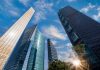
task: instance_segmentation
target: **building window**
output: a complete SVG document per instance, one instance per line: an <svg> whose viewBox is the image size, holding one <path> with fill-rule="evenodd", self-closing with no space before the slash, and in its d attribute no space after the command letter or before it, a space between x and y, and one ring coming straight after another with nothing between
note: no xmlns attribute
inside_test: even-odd
<svg viewBox="0 0 100 70"><path fill-rule="evenodd" d="M68 21L65 20L64 25L65 27L68 23Z"/></svg>
<svg viewBox="0 0 100 70"><path fill-rule="evenodd" d="M70 25L67 25L66 27L66 31L69 32L71 32L72 28Z"/></svg>
<svg viewBox="0 0 100 70"><path fill-rule="evenodd" d="M69 24L68 26L68 31L69 33L72 29L72 28Z"/></svg>
<svg viewBox="0 0 100 70"><path fill-rule="evenodd" d="M72 40L75 42L80 38L75 34L77 33L72 32L71 35Z"/></svg>
<svg viewBox="0 0 100 70"><path fill-rule="evenodd" d="M64 21L64 17L62 15L61 20Z"/></svg>

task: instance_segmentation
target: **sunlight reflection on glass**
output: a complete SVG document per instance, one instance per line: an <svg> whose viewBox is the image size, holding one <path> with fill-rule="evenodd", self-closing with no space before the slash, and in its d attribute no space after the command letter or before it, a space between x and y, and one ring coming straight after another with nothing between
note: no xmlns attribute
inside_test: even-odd
<svg viewBox="0 0 100 70"><path fill-rule="evenodd" d="M14 37L15 36L15 32L13 31L9 33L9 37Z"/></svg>

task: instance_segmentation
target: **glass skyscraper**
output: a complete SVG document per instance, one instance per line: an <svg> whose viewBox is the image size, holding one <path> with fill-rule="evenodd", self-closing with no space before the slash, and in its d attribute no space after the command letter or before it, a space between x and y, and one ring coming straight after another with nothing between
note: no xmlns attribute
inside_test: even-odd
<svg viewBox="0 0 100 70"><path fill-rule="evenodd" d="M86 55L90 64L90 70L100 70L100 23L99 23L87 16L73 8L69 6L65 7L61 9L60 9L58 14L61 22L71 42L74 46L80 44L84 44L85 46Z"/></svg>
<svg viewBox="0 0 100 70"><path fill-rule="evenodd" d="M12 26L0 39L0 70L47 70L48 66L48 61L45 61L49 59L46 57L48 57L46 53L48 52L45 50L49 50L47 48L47 41L46 39L38 29L37 25L33 25L30 27L28 27L28 24L32 17L34 13L34 9L32 8L30 8L16 23L12 25Z"/></svg>
<svg viewBox="0 0 100 70"><path fill-rule="evenodd" d="M37 50L36 57L34 70L44 70L44 61L45 49L45 43L46 45L45 41L46 41L44 36L43 36L38 30L36 34L38 34L34 36L38 37L37 44L36 43Z"/></svg>
<svg viewBox="0 0 100 70"><path fill-rule="evenodd" d="M33 25L33 26L26 28L24 32L18 42L16 46L16 47L12 53L12 54L9 59L4 69L7 70L22 70L23 65L27 52L31 41L30 40L31 37L35 29L36 25Z"/></svg>
<svg viewBox="0 0 100 70"><path fill-rule="evenodd" d="M44 70L44 65L45 59L44 61L45 55L46 40L45 37L40 33L42 32L38 32L40 31L36 28L34 33L33 34L32 39L31 37L31 42L27 53L26 58L24 62L23 69L21 70Z"/></svg>
<svg viewBox="0 0 100 70"><path fill-rule="evenodd" d="M16 58L20 59L21 57L22 56L16 53L18 53L25 54L21 52L18 52L22 50L20 49L19 51L19 48L25 49L23 48L24 46L23 47L18 45L19 40L21 42L22 42L21 39L22 34L23 35L25 34L23 34L25 29L28 24L34 13L34 9L32 8L30 8L17 22L13 24L11 28L0 38L0 70L16 70L19 63L19 62L13 65L12 65L14 61L18 61ZM16 55L18 57L13 57ZM20 61L20 63L22 62L24 61ZM9 68L10 63L11 65ZM15 59L17 60L14 60Z"/></svg>
<svg viewBox="0 0 100 70"><path fill-rule="evenodd" d="M50 40L50 39L47 40L48 44L48 59L49 63L54 61L57 60L58 60L57 51L55 47Z"/></svg>

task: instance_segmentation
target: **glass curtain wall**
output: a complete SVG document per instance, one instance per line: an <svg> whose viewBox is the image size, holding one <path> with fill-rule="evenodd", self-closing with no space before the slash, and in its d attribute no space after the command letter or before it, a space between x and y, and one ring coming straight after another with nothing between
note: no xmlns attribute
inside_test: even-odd
<svg viewBox="0 0 100 70"><path fill-rule="evenodd" d="M34 9L32 8L30 8L18 21L14 24L13 25L0 39L0 70L1 70L5 67L4 66L8 60L11 55L11 54L13 51L15 47L21 36L27 25L32 17L34 13Z"/></svg>

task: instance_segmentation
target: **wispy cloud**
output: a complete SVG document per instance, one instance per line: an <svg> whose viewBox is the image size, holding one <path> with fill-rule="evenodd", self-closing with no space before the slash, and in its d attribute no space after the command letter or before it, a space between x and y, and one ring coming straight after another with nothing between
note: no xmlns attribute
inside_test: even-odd
<svg viewBox="0 0 100 70"><path fill-rule="evenodd" d="M62 61L69 62L71 62L74 57L75 59L76 55L71 48L70 50L69 48L69 51L59 51L58 54L58 59Z"/></svg>
<svg viewBox="0 0 100 70"><path fill-rule="evenodd" d="M66 46L68 47L72 47L72 45L69 41L69 44L68 42Z"/></svg>
<svg viewBox="0 0 100 70"><path fill-rule="evenodd" d="M58 41L54 40L52 41L53 45L56 45L58 43L56 42Z"/></svg>
<svg viewBox="0 0 100 70"><path fill-rule="evenodd" d="M98 15L93 15L93 18L98 21L100 20L100 13L96 14Z"/></svg>
<svg viewBox="0 0 100 70"><path fill-rule="evenodd" d="M28 6L28 5L30 1L31 0L20 0L18 1L24 5L24 6Z"/></svg>
<svg viewBox="0 0 100 70"><path fill-rule="evenodd" d="M97 11L100 11L100 5L97 9Z"/></svg>
<svg viewBox="0 0 100 70"><path fill-rule="evenodd" d="M62 40L66 40L66 36L67 37L65 33L61 33L58 28L52 25L48 27L43 27L42 29L44 34L45 34L50 37L57 38Z"/></svg>
<svg viewBox="0 0 100 70"><path fill-rule="evenodd" d="M36 12L34 16L35 20L34 18L34 23L37 24L41 19L45 20L46 18L45 14L44 13L40 11L41 12Z"/></svg>
<svg viewBox="0 0 100 70"><path fill-rule="evenodd" d="M9 13L14 16L20 16L19 12L17 12L14 10L10 10Z"/></svg>
<svg viewBox="0 0 100 70"><path fill-rule="evenodd" d="M6 12L8 12L4 14L8 14L5 16L9 15L12 16L16 16L14 17L19 16L20 13L18 8L13 5L13 0L8 0L10 1L6 0L3 0L2 4L4 5L0 5L0 7L1 11Z"/></svg>
<svg viewBox="0 0 100 70"><path fill-rule="evenodd" d="M59 51L58 54L58 59L62 61L67 61L65 62L70 61L68 59L71 54L64 51Z"/></svg>
<svg viewBox="0 0 100 70"><path fill-rule="evenodd" d="M59 40L53 39L52 42L54 46L58 48L61 48L65 46L67 47L72 45L68 45L69 39L68 41L66 37L66 40Z"/></svg>
<svg viewBox="0 0 100 70"><path fill-rule="evenodd" d="M80 11L86 13L95 8L96 6L90 3L88 3L88 5L82 8Z"/></svg>
<svg viewBox="0 0 100 70"><path fill-rule="evenodd" d="M76 2L78 0L65 0L68 2Z"/></svg>
<svg viewBox="0 0 100 70"><path fill-rule="evenodd" d="M42 19L46 19L46 17L47 11L51 11L52 9L53 3L48 3L43 0L40 0L34 3L34 7L36 11L35 15L34 16L35 18L34 23L36 24Z"/></svg>
<svg viewBox="0 0 100 70"><path fill-rule="evenodd" d="M100 6L95 10L97 10L97 14L94 14L93 17L95 20L100 21Z"/></svg>
<svg viewBox="0 0 100 70"><path fill-rule="evenodd" d="M88 13L89 11L93 12L90 10L93 10L97 12L97 13L91 15L91 17L97 21L100 21L100 6L94 5L90 3L88 3L88 5L84 7L80 10L81 12Z"/></svg>
<svg viewBox="0 0 100 70"><path fill-rule="evenodd" d="M2 35L5 31L7 31L8 27L9 29L9 24L10 26L15 19L16 21L15 17L18 17L20 15L20 11L19 8L18 8L13 4L13 0L2 0L4 1L0 2L0 15L2 12L2 16L4 17L0 17L0 19L1 27L0 25L1 30L0 31ZM10 22L6 22L9 21L10 20Z"/></svg>

